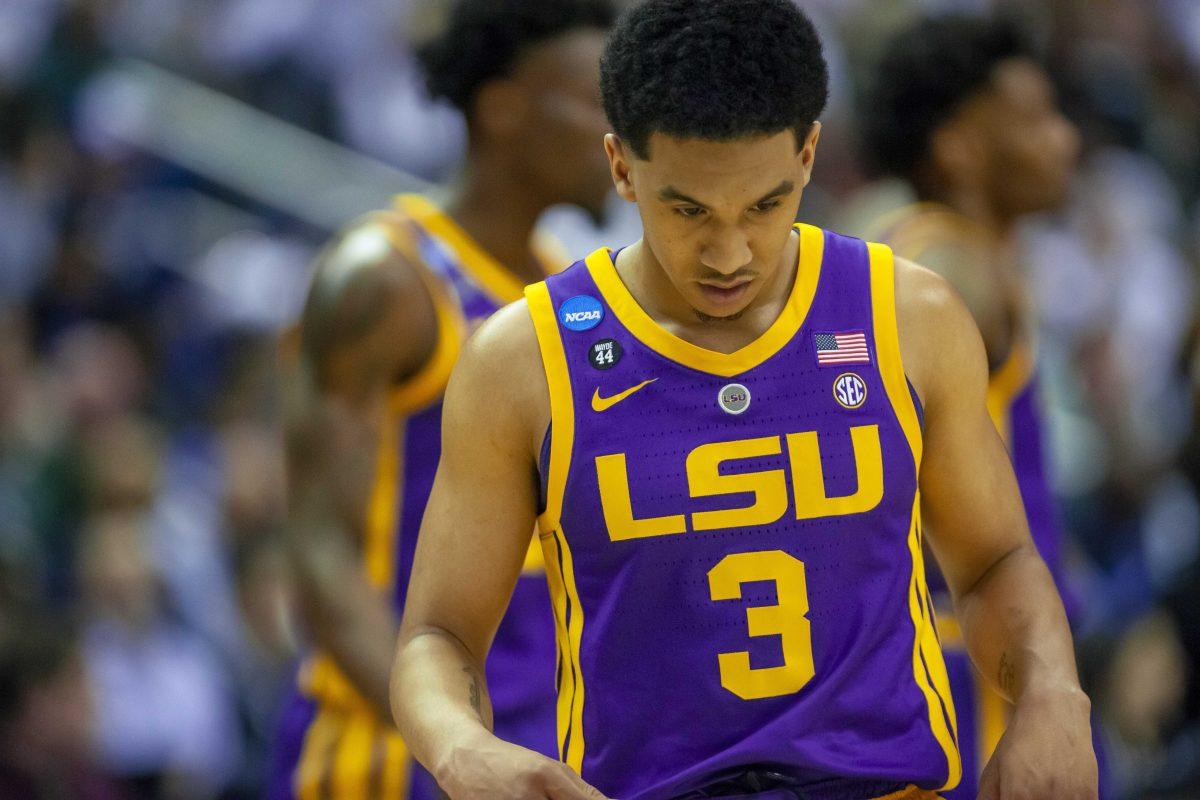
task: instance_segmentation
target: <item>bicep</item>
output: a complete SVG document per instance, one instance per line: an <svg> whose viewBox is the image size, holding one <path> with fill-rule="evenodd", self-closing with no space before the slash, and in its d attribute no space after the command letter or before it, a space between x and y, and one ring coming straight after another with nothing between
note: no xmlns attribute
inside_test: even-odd
<svg viewBox="0 0 1200 800"><path fill-rule="evenodd" d="M286 374L285 413L291 505L311 523L290 526L304 553L329 542L328 530L343 530L348 543L356 546L375 473L387 411L387 400L398 378L420 365L436 333L436 320L425 309L432 304L413 267L403 262L376 230L355 230L320 255L299 328L299 342ZM310 524L321 515L332 516L332 527Z"/></svg>
<svg viewBox="0 0 1200 800"><path fill-rule="evenodd" d="M978 243L955 239L929 248L921 255L921 264L947 280L970 312L990 352L1002 352L1008 349L1010 320L1006 309L1005 288L987 250Z"/></svg>
<svg viewBox="0 0 1200 800"><path fill-rule="evenodd" d="M517 374L525 371L508 358L498 359L513 368L509 373L497 368L493 350L475 339L467 348L454 373L444 401L441 460L422 523L402 628L409 633L433 626L450 632L482 662L513 591L533 534L537 502L537 478L529 441L529 424L512 392L512 385L532 383Z"/></svg>
<svg viewBox="0 0 1200 800"><path fill-rule="evenodd" d="M920 475L923 517L933 551L954 595L965 593L999 560L1030 541L1025 515L1008 453L988 414L986 404L988 374L982 339L968 311L948 288L932 299L934 306L917 324L929 326L933 335L917 336L922 342L920 357L932 368L925 369L925 439Z"/></svg>
<svg viewBox="0 0 1200 800"><path fill-rule="evenodd" d="M417 266L397 251L382 222L353 229L319 255L300 325L300 347L321 393L356 404L368 403L379 391L415 373L433 353L438 338L438 321L433 301Z"/></svg>

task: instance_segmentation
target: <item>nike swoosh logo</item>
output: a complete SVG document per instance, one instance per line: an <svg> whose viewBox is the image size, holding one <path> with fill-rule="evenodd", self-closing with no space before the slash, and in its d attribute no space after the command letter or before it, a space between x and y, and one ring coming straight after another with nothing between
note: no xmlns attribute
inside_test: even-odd
<svg viewBox="0 0 1200 800"><path fill-rule="evenodd" d="M657 380L657 378L645 381L608 398L602 398L598 387L592 398L592 407L595 412L603 412Z"/></svg>

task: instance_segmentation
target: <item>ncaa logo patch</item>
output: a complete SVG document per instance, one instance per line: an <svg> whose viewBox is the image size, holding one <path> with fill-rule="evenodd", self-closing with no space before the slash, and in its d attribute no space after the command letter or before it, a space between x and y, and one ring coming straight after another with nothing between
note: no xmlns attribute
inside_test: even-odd
<svg viewBox="0 0 1200 800"><path fill-rule="evenodd" d="M855 373L842 373L833 384L833 394L838 403L846 409L857 409L866 401L867 389L865 382Z"/></svg>
<svg viewBox="0 0 1200 800"><path fill-rule="evenodd" d="M740 415L746 411L750 403L750 391L743 385L734 383L724 386L720 391L718 397L718 405L727 413L733 415Z"/></svg>
<svg viewBox="0 0 1200 800"><path fill-rule="evenodd" d="M603 307L597 299L588 295L577 295L563 302L559 308L559 318L562 325L572 331L581 332L595 328L602 321L604 313Z"/></svg>

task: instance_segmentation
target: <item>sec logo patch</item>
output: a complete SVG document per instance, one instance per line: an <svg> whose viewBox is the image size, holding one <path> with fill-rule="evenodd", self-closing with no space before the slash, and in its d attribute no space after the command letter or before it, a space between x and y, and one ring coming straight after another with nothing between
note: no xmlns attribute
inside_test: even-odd
<svg viewBox="0 0 1200 800"><path fill-rule="evenodd" d="M855 373L843 373L835 381L833 385L833 393L836 401L846 409L856 409L862 406L866 399L867 389L865 382Z"/></svg>

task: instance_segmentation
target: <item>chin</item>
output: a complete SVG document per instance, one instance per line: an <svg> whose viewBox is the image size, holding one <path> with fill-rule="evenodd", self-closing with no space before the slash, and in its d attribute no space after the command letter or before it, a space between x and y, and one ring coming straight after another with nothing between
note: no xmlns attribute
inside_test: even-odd
<svg viewBox="0 0 1200 800"><path fill-rule="evenodd" d="M715 306L702 298L696 298L692 304L694 310L702 317L715 320L735 320L745 313L750 304L750 300L734 306L724 304Z"/></svg>

